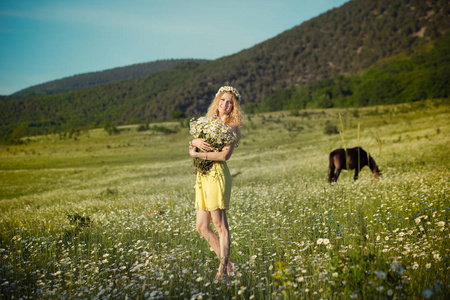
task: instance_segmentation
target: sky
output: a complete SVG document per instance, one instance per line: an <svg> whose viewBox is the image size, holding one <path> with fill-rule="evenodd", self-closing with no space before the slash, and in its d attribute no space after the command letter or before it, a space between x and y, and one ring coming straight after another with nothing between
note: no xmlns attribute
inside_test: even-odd
<svg viewBox="0 0 450 300"><path fill-rule="evenodd" d="M329 10L340 6L350 0L231 0L225 1L201 0L0 0L0 95L8 95L31 86L62 78L84 73L100 71L140 63L166 59L215 59L233 54L256 45Z"/></svg>

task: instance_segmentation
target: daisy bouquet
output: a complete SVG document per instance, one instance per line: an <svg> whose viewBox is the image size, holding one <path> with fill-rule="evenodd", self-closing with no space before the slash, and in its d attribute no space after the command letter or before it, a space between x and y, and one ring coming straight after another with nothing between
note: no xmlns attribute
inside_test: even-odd
<svg viewBox="0 0 450 300"><path fill-rule="evenodd" d="M232 130L230 126L225 125L219 117L216 116L212 118L202 117L196 119L194 118L190 120L190 134L195 138L206 139L206 142L210 144L212 149L208 152L218 152L222 150L224 146L233 143L237 138L236 133ZM206 175L213 165L213 161L205 160L197 158L194 158L193 161L196 171ZM196 151L200 151L197 148Z"/></svg>

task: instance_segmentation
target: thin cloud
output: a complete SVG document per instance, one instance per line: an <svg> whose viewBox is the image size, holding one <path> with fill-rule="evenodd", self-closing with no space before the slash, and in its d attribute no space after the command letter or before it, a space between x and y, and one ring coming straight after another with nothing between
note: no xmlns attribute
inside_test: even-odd
<svg viewBox="0 0 450 300"><path fill-rule="evenodd" d="M2 28L0 28L0 33L14 33L17 31L13 29Z"/></svg>
<svg viewBox="0 0 450 300"><path fill-rule="evenodd" d="M40 7L24 11L12 10L6 10L0 11L0 17L6 17L33 20L45 22L80 24L108 27L135 28L144 28L148 29L155 26L152 23L145 19L138 16L119 12L88 8L66 7Z"/></svg>
<svg viewBox="0 0 450 300"><path fill-rule="evenodd" d="M24 11L10 10L6 10L0 11L0 17L6 17L23 19L62 24L73 24L90 26L90 30L118 29L129 32L144 33L154 33L162 35L177 36L201 36L219 34L225 33L228 30L213 22L195 20L195 16L185 17L184 19L168 16L168 18L142 16L142 15L97 8L96 9L90 8L63 6L57 7L40 7ZM13 30L4 29L0 32L13 32Z"/></svg>

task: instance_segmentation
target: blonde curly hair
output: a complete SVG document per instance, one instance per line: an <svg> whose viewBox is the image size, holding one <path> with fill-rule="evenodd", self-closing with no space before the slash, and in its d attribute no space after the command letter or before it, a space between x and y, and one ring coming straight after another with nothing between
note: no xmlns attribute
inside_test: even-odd
<svg viewBox="0 0 450 300"><path fill-rule="evenodd" d="M225 121L225 125L231 126L235 130L238 135L238 138L240 138L240 130L242 126L243 118L243 114L239 104L239 101L233 93L229 91L224 91L216 94L214 99L208 108L206 116L209 118L220 115L218 109L220 100L223 94L227 93L231 94L232 98L232 109Z"/></svg>

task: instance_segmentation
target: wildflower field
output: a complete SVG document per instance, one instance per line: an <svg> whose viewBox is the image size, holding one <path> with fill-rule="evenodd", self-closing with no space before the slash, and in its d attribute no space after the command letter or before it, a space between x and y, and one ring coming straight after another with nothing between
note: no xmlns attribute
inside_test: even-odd
<svg viewBox="0 0 450 300"><path fill-rule="evenodd" d="M156 128L167 129L140 131L134 126L121 127L119 134L110 135L103 129L81 131L66 135L51 135L29 138L26 144L0 148L0 297L8 299L87 299L419 299L445 299L450 297L449 188L450 168L450 108L448 99L401 105L352 109L313 110L247 115L241 142L228 163L233 177L232 199L228 215L231 237L231 259L238 266L230 280L212 282L220 262L195 229L193 162L188 155L189 129L185 122L160 123ZM382 171L382 179L376 180L367 167L363 169L357 182L353 182L353 171L343 171L337 183L332 185L327 182L328 153L345 145L350 148L359 145L370 152Z"/></svg>

